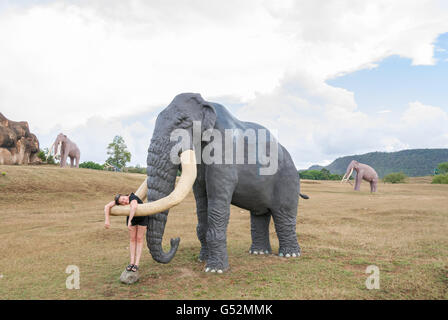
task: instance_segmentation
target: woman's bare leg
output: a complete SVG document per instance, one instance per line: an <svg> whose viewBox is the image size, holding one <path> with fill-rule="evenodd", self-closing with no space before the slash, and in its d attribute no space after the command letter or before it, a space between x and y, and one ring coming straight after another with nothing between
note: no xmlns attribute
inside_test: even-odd
<svg viewBox="0 0 448 320"><path fill-rule="evenodd" d="M136 254L135 265L139 266L139 263L142 251L144 239L145 231L146 233L147 227L145 226L139 226L141 225L137 226L136 241L137 244L136 249Z"/></svg>
<svg viewBox="0 0 448 320"><path fill-rule="evenodd" d="M135 262L136 247L137 235L137 226L132 226L129 232L130 240L130 247L129 245L130 253L130 264L134 264Z"/></svg>

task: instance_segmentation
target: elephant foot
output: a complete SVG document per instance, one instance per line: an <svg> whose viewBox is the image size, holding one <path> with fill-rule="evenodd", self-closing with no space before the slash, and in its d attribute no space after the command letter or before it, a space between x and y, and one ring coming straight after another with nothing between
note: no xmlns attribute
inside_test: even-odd
<svg viewBox="0 0 448 320"><path fill-rule="evenodd" d="M207 273L216 273L221 274L227 271L228 271L229 267L228 265L225 266L222 264L207 263L206 267L204 271Z"/></svg>
<svg viewBox="0 0 448 320"><path fill-rule="evenodd" d="M222 274L224 271L221 269L216 269L207 267L205 270L205 272L215 273Z"/></svg>
<svg viewBox="0 0 448 320"><path fill-rule="evenodd" d="M216 273L221 274L229 270L228 266L227 268L218 268L206 267L204 271L207 273Z"/></svg>
<svg viewBox="0 0 448 320"><path fill-rule="evenodd" d="M280 247L279 252L279 257L284 257L288 258L293 257L300 257L301 253L300 247L292 248L284 247L286 248Z"/></svg>
<svg viewBox="0 0 448 320"><path fill-rule="evenodd" d="M269 236L269 226L271 218L271 214L266 214L258 215L254 212L251 211L251 231L252 243L248 253L258 255L266 255L272 253Z"/></svg>
<svg viewBox="0 0 448 320"><path fill-rule="evenodd" d="M272 253L272 252L271 248L257 248L251 247L249 251L249 254L258 255L268 255Z"/></svg>

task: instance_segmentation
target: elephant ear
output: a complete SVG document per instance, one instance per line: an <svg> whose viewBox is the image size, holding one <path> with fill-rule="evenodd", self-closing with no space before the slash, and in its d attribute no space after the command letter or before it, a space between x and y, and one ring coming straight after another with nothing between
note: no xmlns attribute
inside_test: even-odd
<svg viewBox="0 0 448 320"><path fill-rule="evenodd" d="M216 116L217 117L215 108L209 103L205 101L202 104L203 116L203 120L202 124L203 128L203 131L214 128L216 120Z"/></svg>
<svg viewBox="0 0 448 320"><path fill-rule="evenodd" d="M201 107L202 113L202 132L209 129L213 129L216 121L216 111L212 104L206 101L202 98L200 94L193 94L192 99L196 101Z"/></svg>

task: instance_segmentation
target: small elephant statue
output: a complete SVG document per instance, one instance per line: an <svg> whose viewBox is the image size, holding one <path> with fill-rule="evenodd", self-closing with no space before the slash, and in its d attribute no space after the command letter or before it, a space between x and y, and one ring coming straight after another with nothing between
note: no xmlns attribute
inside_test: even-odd
<svg viewBox="0 0 448 320"><path fill-rule="evenodd" d="M60 167L65 167L66 165L67 157L71 158L70 159L72 169L74 167L79 168L80 155L80 151L77 145L73 142L65 135L61 132L57 137L52 146L50 147L50 151L54 149L54 153L56 160L60 151Z"/></svg>
<svg viewBox="0 0 448 320"><path fill-rule="evenodd" d="M355 180L355 184L354 189L355 191L359 191L362 180L370 182L371 192L376 192L377 190L378 179L378 175L374 169L370 166L366 164L360 163L356 160L352 160L348 166L346 172L341 181L342 182L348 182L353 172L356 171L357 173Z"/></svg>
<svg viewBox="0 0 448 320"><path fill-rule="evenodd" d="M205 271L221 273L229 269L226 235L230 214L230 204L250 211L252 245L248 251L253 254L272 254L269 233L270 220L272 216L279 241L279 256L288 257L298 257L301 253L296 231L296 221L299 196L309 198L300 193L300 180L298 172L288 151L278 143L267 129L256 123L240 121L236 118L222 105L204 100L199 93L183 93L176 96L170 104L158 115L147 156L147 184L143 184L135 194L147 193L148 203L139 204L135 216L148 215L147 244L153 259L161 263L168 263L175 255L180 239L171 239L171 250L165 253L162 248L162 241L169 209L183 200L192 188L195 197L198 222L196 230L201 246L198 260L206 262ZM115 206L111 211L111 215L129 215L129 209L125 206ZM186 133L180 151L175 148L179 146L179 140L172 138L173 132L180 131ZM176 178L181 163L182 173L179 181L175 187ZM265 158L255 152L260 149L266 149ZM180 154L180 163L172 161L172 156ZM269 137L265 140L257 132L265 133ZM254 136L244 134L254 132ZM241 157L238 161L238 149ZM269 162L265 161L269 155ZM199 141L195 140L199 135Z"/></svg>

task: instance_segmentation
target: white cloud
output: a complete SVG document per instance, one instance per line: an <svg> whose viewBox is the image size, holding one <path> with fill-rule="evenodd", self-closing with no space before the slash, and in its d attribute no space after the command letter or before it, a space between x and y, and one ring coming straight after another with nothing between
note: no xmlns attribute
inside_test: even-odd
<svg viewBox="0 0 448 320"><path fill-rule="evenodd" d="M125 4L121 2L108 3L106 13L90 6L91 1L81 5L58 2L24 9L15 9L4 12L0 20L0 87L3 93L0 102L7 113L19 118L32 120L39 127L60 124L68 127L80 124L93 115L117 116L168 102L179 92L198 91L208 95L234 95L245 98L252 96L254 92L266 92L276 85L285 68L285 64L294 57L286 38L272 30L273 18L263 9L252 11L249 20L235 18L228 21L224 19L216 21L203 19L210 10L194 12L187 5L181 14L171 9L163 2L151 3L136 1ZM223 11L232 16L227 3Z"/></svg>
<svg viewBox="0 0 448 320"><path fill-rule="evenodd" d="M51 1L36 5L21 6L17 3L4 7L0 13L0 109L8 117L15 120L27 120L44 143L58 131L69 132L83 147L84 160L101 160L107 144L115 134L122 134L139 163L144 161L152 129L149 119L134 119L131 123L123 122L122 117L155 111L168 104L177 93L189 91L200 92L205 98L220 97L236 105L245 104L237 113L242 119L260 122L273 129L279 129L280 140L291 152L298 166L323 161L345 153L358 153L375 150L393 150L397 148L424 144L424 138L408 134L411 127L418 131L419 122L412 117L420 108L412 104L402 118L404 124L396 127L382 114L380 119L361 113L358 109L352 92L325 84L327 79L363 68L372 68L382 59L391 55L398 55L412 59L414 65L434 64L434 41L440 33L448 31L447 6L437 0L367 1L349 0L327 1L267 1L259 0L237 1L156 1L83 0L79 1ZM426 140L446 147L445 134L434 131L435 139Z"/></svg>
<svg viewBox="0 0 448 320"><path fill-rule="evenodd" d="M418 101L416 101L409 104L409 106L403 114L401 118L397 135L404 142L415 147L423 147L429 146L437 148L448 147L448 125L448 113L441 108L424 104Z"/></svg>

